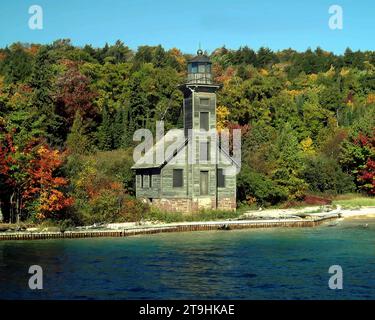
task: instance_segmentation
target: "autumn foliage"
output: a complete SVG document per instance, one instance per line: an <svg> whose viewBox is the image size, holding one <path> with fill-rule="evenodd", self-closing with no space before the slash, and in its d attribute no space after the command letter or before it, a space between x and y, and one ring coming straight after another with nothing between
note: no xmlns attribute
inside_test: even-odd
<svg viewBox="0 0 375 320"><path fill-rule="evenodd" d="M366 191L370 195L375 195L375 128L372 137L368 137L362 134L359 134L358 139L355 140L355 143L360 146L369 150L370 155L367 160L365 166L364 164L363 169L359 170L359 174L358 179L362 184L362 189Z"/></svg>
<svg viewBox="0 0 375 320"><path fill-rule="evenodd" d="M176 48L166 50L161 46L140 46L135 52L120 41L100 48L74 46L68 38L41 45L16 43L0 50L0 208L4 221L13 222L30 218L65 220L86 224L114 221L138 221L146 209L135 197L135 178L131 168L134 162L132 156L134 146L133 135L138 128L154 130L156 121L163 119L166 130L183 126L183 95L180 85L185 83L188 70L187 63L195 55L182 52ZM246 46L235 50L223 47L214 50L208 57L212 63L212 80L221 87L217 92L217 128L219 132L229 132L229 153L233 151L232 137L235 129L241 129L241 171L237 177L237 202L258 206L277 205L285 201L298 201L308 194L329 195L358 192L374 195L374 172L375 150L374 144L375 110L375 52L346 50L341 56L319 49L300 52L290 49L275 52L263 47L256 51ZM226 146L227 140L221 139L222 146Z"/></svg>
<svg viewBox="0 0 375 320"><path fill-rule="evenodd" d="M363 188L364 189L371 195L375 195L375 160L368 159L368 160L365 167L360 173L359 180L364 183Z"/></svg>
<svg viewBox="0 0 375 320"><path fill-rule="evenodd" d="M56 171L62 166L64 158L64 154L56 150L51 149L48 145L37 140L32 140L28 142L24 148L20 149L14 146L12 134L6 131L4 127L0 127L0 176L7 188L5 193L8 195L11 208L11 215L10 219L19 218L27 213L37 219L53 218L62 210L73 204L73 199L65 195L61 189L68 184L67 179L56 175Z"/></svg>
<svg viewBox="0 0 375 320"><path fill-rule="evenodd" d="M52 150L46 145L41 145L36 148L35 156L30 160L28 170L27 168L28 178L25 189L23 193L23 197L26 201L31 200L36 200L38 205L37 204L36 217L39 219L49 218L63 209L72 205L73 203L73 199L65 195L60 189L68 184L67 178L56 176L54 174L58 168L60 168L63 163L63 154L57 150Z"/></svg>
<svg viewBox="0 0 375 320"><path fill-rule="evenodd" d="M96 95L90 88L90 79L86 76L80 73L78 68L78 64L68 60L64 61L67 71L57 79L55 99L57 106L57 112L62 116L67 119L69 125L72 125L76 111L79 111L82 116L86 119L93 119L96 115L96 110L93 101Z"/></svg>

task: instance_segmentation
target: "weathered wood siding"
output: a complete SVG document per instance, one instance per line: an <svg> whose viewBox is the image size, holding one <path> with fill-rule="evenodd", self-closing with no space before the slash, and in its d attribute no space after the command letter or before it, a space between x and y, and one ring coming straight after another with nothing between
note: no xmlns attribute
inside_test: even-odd
<svg viewBox="0 0 375 320"><path fill-rule="evenodd" d="M177 155L156 173L153 173L153 180L152 187L149 188L147 169L137 170L137 197L153 199L158 199L157 203L167 209L180 207L189 208L189 210L195 210L199 208L226 208L235 209L236 195L236 174L225 175L225 187L217 187L217 169L224 169L231 164L226 157L226 163L219 155L217 147L217 136L208 134L216 131L216 91L217 87L204 86L200 86L191 91L185 91L184 102L184 120L185 136L188 137L188 129L194 129L194 138L189 140L189 144L179 151ZM201 160L200 150L200 142L209 141L210 145L210 159L206 161ZM183 187L173 187L173 169L183 169ZM208 112L208 125L209 131L202 136L195 135L197 132L204 133L206 132L200 130L201 123L200 122L201 112ZM208 195L201 194L201 171L208 171ZM141 173L145 175L143 189L141 186ZM193 162L189 161L192 154L195 158Z"/></svg>
<svg viewBox="0 0 375 320"><path fill-rule="evenodd" d="M200 128L200 112L209 112L209 126L210 130L215 130L216 128L216 94L211 92L195 92L194 95L193 112L194 110L193 128L199 130ZM206 107L206 105L201 105L200 102L201 98L204 98L209 99L209 103Z"/></svg>
<svg viewBox="0 0 375 320"><path fill-rule="evenodd" d="M217 189L217 183L216 170L227 167L229 164L219 160L222 158L215 154L217 142L215 136L210 138L210 147L213 152L209 161L205 162L200 160L200 137L195 137L195 143L192 142L179 153L178 158L179 159L165 165L161 172L161 198L174 199L187 197L205 204L209 207L216 207L216 197L219 199L233 199L234 203L236 198L236 175L229 175L225 177L225 187ZM216 94L212 92L196 92L190 97L185 97L185 112L192 110L194 114L192 126L185 122L185 126L191 127L196 130L200 130L200 112L209 112L209 127L212 131L216 129ZM201 195L200 190L200 171L208 171L209 176L208 187L208 195ZM184 183L182 188L173 188L173 169L184 169L183 173ZM194 148L195 152L194 164L188 164L188 151ZM201 98L209 99L208 105L201 105ZM216 158L221 162L216 166ZM191 97L193 102L191 107ZM187 119L185 114L185 121Z"/></svg>
<svg viewBox="0 0 375 320"><path fill-rule="evenodd" d="M136 196L139 198L157 198L160 196L161 192L161 182L160 169L141 169L143 170L138 169L137 171L136 169ZM149 174L153 175L152 176L152 185L150 189L149 185ZM144 176L144 186L142 189L141 181L142 177L142 173Z"/></svg>

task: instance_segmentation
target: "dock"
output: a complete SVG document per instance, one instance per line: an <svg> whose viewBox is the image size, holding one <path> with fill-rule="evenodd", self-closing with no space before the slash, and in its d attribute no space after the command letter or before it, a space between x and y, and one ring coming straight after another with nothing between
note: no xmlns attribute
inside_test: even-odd
<svg viewBox="0 0 375 320"><path fill-rule="evenodd" d="M309 219L290 219L256 220L215 221L203 222L196 222L174 223L151 226L149 225L132 227L116 230L79 230L60 232L4 232L0 233L0 241L15 240L33 240L56 239L98 238L101 237L125 237L141 235L147 235L163 233L178 232L210 231L219 230L225 230L271 228L277 228L281 227L288 228L314 227L328 221L337 219L341 215L331 213Z"/></svg>

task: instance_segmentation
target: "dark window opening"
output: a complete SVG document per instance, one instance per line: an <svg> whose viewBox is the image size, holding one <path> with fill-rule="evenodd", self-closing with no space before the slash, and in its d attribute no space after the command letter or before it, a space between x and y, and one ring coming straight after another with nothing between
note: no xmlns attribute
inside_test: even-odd
<svg viewBox="0 0 375 320"><path fill-rule="evenodd" d="M152 188L152 174L149 174L149 188Z"/></svg>
<svg viewBox="0 0 375 320"><path fill-rule="evenodd" d="M200 160L203 161L209 161L210 159L210 142L206 142L208 141L204 142L201 142L200 145Z"/></svg>
<svg viewBox="0 0 375 320"><path fill-rule="evenodd" d="M200 194L203 195L208 195L208 191L209 177L209 172L207 171L201 171L200 174Z"/></svg>
<svg viewBox="0 0 375 320"><path fill-rule="evenodd" d="M144 176L142 173L140 177L141 179L141 188L144 188Z"/></svg>
<svg viewBox="0 0 375 320"><path fill-rule="evenodd" d="M183 187L183 169L173 169L173 186L174 188Z"/></svg>
<svg viewBox="0 0 375 320"><path fill-rule="evenodd" d="M209 131L209 112L200 112L200 129L202 130Z"/></svg>
<svg viewBox="0 0 375 320"><path fill-rule="evenodd" d="M189 68L189 72L192 73L197 73L198 71L198 63L192 63Z"/></svg>
<svg viewBox="0 0 375 320"><path fill-rule="evenodd" d="M226 187L225 186L225 180L224 169L218 169L217 172L217 187L222 188Z"/></svg>

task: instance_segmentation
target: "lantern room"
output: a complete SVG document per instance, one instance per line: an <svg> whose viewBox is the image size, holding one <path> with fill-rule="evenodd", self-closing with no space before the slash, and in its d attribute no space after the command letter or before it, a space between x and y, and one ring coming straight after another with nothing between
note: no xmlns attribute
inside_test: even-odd
<svg viewBox="0 0 375 320"><path fill-rule="evenodd" d="M206 55L204 55L202 50L198 50L197 55L197 56L192 59L193 60L188 61L188 84L212 84L212 79L211 66L212 64L209 59Z"/></svg>

